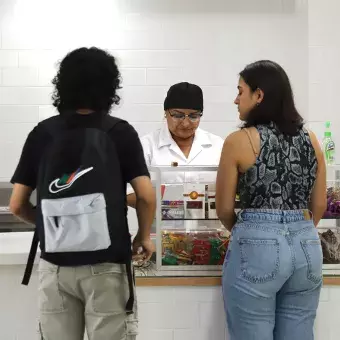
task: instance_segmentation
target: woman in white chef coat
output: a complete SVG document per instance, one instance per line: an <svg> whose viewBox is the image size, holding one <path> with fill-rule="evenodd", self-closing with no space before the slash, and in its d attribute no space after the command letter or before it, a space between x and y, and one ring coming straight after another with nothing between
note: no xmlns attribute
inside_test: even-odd
<svg viewBox="0 0 340 340"><path fill-rule="evenodd" d="M223 145L224 142L222 138L199 128L200 123L203 112L203 94L202 90L199 86L185 82L171 86L164 102L164 115L166 122L163 127L141 138L146 162L148 166L170 166L175 163L179 166L218 166ZM129 206L135 207L135 195L128 189L127 201ZM177 177L169 180L172 182L182 182L183 180L179 174Z"/></svg>

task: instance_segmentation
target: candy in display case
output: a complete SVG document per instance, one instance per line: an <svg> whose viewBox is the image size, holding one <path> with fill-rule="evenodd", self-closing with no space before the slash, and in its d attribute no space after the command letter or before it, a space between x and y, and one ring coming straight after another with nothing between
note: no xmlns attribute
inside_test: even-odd
<svg viewBox="0 0 340 340"><path fill-rule="evenodd" d="M223 265L224 259L228 245L229 240L229 236L225 235L225 232L217 230L194 231L176 230L162 230L162 264L170 266L185 265Z"/></svg>
<svg viewBox="0 0 340 340"><path fill-rule="evenodd" d="M340 219L340 166L335 165L333 166L328 166L327 169L327 206L326 211L324 214L323 219Z"/></svg>
<svg viewBox="0 0 340 340"><path fill-rule="evenodd" d="M336 219L340 218L340 188L339 184L340 184L338 181L328 181L327 194L327 208L325 213L324 214L323 218L326 219ZM330 186L330 182L332 183Z"/></svg>

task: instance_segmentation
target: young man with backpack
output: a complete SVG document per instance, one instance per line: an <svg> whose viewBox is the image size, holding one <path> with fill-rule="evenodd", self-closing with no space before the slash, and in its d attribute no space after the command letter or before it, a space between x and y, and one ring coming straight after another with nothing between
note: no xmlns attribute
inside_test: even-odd
<svg viewBox="0 0 340 340"><path fill-rule="evenodd" d="M120 74L114 57L102 50L95 48L81 48L70 53L62 60L57 74L52 82L54 86L53 103L60 114L38 124L30 133L25 143L19 163L12 179L14 185L10 205L11 211L25 222L35 224L36 228L23 283L28 284L38 243L40 242L41 256L39 267L39 325L42 339L57 340L83 340L85 327L89 340L111 340L135 339L137 332L137 311L132 264L132 255L143 261L150 259L155 247L149 237L155 211L155 197L139 138L133 127L125 121L109 115L110 108L121 100L116 91L120 88ZM132 243L127 224L126 184L131 183L137 197L137 211L139 230ZM30 202L31 192L37 190L37 204L34 208Z"/></svg>

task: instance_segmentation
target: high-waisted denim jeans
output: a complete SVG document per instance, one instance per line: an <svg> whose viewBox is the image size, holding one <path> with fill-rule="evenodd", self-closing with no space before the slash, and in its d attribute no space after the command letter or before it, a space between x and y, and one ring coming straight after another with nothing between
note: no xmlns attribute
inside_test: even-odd
<svg viewBox="0 0 340 340"><path fill-rule="evenodd" d="M295 211L261 210L247 209L240 212L238 216L238 220L232 231L231 239L224 263L223 276L223 293L230 340L314 340L313 327L316 315L322 283L322 263L323 259L321 246L317 231L307 210Z"/></svg>

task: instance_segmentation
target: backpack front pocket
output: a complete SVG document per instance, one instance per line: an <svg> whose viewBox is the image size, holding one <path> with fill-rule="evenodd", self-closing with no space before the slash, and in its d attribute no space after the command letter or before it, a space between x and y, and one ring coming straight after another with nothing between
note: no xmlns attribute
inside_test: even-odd
<svg viewBox="0 0 340 340"><path fill-rule="evenodd" d="M77 252L94 251L106 249L111 245L106 210L106 203L104 195L100 193L86 195L66 198L52 199L42 199L42 211L44 224L45 242L45 251L50 253L67 252Z"/></svg>

